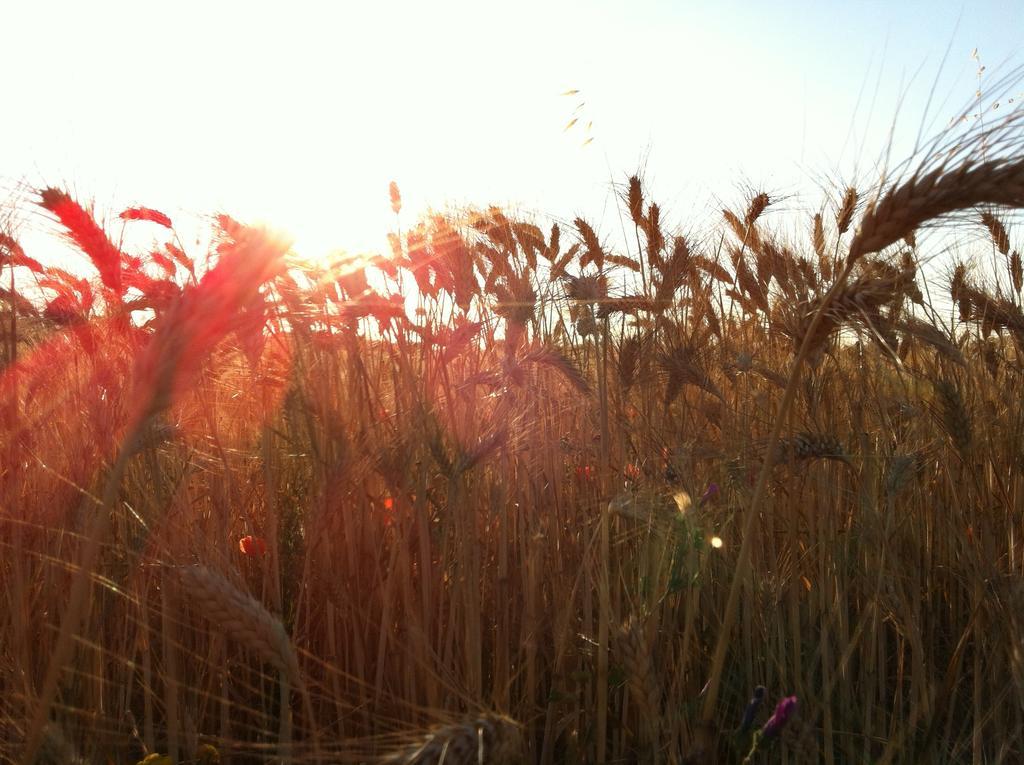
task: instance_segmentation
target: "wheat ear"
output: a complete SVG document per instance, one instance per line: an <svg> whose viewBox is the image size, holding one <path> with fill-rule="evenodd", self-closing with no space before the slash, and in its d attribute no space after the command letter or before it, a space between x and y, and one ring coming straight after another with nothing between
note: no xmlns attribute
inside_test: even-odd
<svg viewBox="0 0 1024 765"><path fill-rule="evenodd" d="M176 568L179 581L187 592L191 602L209 619L220 626L233 639L255 652L282 673L282 721L281 744L283 750L290 750L290 716L287 709L288 684L293 685L300 692L313 739L314 751L319 749L310 695L302 676L296 651L282 623L267 610L258 600L237 588L223 576L202 566L195 565Z"/></svg>
<svg viewBox="0 0 1024 765"><path fill-rule="evenodd" d="M659 741L662 689L656 673L652 656L652 637L649 625L632 618L619 628L614 645L620 662L626 675L630 696L636 704L640 715L644 749L643 756L656 762Z"/></svg>
<svg viewBox="0 0 1024 765"><path fill-rule="evenodd" d="M851 263L866 254L879 251L903 238L931 219L965 208L986 204L1014 207L1024 206L1024 158L1015 158L975 163L969 160L952 170L942 166L923 175L916 173L906 182L891 190L869 206L862 218L860 226L850 245L848 258Z"/></svg>
<svg viewBox="0 0 1024 765"><path fill-rule="evenodd" d="M259 654L263 659L283 672L297 685L302 682L297 656L290 639L282 624L258 601L250 595L239 590L221 575L202 566L184 566L176 569L178 578L195 607L209 619L220 626L230 637Z"/></svg>

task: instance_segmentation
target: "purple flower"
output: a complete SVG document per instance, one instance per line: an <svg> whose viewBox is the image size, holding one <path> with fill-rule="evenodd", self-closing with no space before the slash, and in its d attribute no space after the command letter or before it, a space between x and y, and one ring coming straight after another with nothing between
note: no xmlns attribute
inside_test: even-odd
<svg viewBox="0 0 1024 765"><path fill-rule="evenodd" d="M792 715L796 712L798 704L798 700L795 695L784 698L778 702L773 714L761 729L761 735L763 739L770 739L776 736L787 723Z"/></svg>
<svg viewBox="0 0 1024 765"><path fill-rule="evenodd" d="M703 505L717 498L720 492L719 487L716 482L710 482L700 499L700 505Z"/></svg>
<svg viewBox="0 0 1024 765"><path fill-rule="evenodd" d="M764 699L765 694L765 690L764 686L756 686L753 696L748 703L743 715L739 729L739 733L745 733L752 725L757 712Z"/></svg>

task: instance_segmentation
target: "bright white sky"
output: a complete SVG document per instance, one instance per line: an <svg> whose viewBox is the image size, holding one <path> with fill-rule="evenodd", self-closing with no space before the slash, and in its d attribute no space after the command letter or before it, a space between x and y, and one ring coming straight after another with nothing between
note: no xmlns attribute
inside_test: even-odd
<svg viewBox="0 0 1024 765"><path fill-rule="evenodd" d="M668 223L698 222L723 199L736 200L744 184L787 195L812 208L818 205L817 185L873 178L900 95L906 93L898 136L913 136L921 125L929 88L939 81L928 134L943 128L977 88L975 46L990 72L1021 64L1024 3L860 2L519 2L504 4L473 2L47 2L4 0L0 69L5 75L0 141L0 193L16 184L67 185L109 215L132 203L156 207L179 219L223 210L244 221L264 220L295 235L300 253L312 257L334 249L385 250L385 234L393 224L386 191L392 178L402 187L406 222L429 206L505 204L567 218L583 213L609 238L618 238L611 186L643 166ZM25 215L21 235L32 255L52 262L53 240L32 234L45 220Z"/></svg>

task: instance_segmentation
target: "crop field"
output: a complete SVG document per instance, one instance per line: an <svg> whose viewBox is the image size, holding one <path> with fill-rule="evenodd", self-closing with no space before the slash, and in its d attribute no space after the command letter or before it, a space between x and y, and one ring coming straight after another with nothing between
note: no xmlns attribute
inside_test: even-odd
<svg viewBox="0 0 1024 765"><path fill-rule="evenodd" d="M21 212L44 218L92 263L87 274L37 260L12 227L0 237L0 762L79 763L742 763L1014 763L1024 759L1024 311L1024 239L1013 221L1024 200L1024 113L1018 107L997 120L948 131L870 188L841 187L798 215L773 193L755 190L689 231L671 230L641 176L617 178L622 236L582 217L544 221L490 206L404 220L400 187L391 184L391 252L305 261L275 232L222 215L210 217L210 248L187 245L164 212L134 206L103 225L87 203L62 187L36 188ZM124 229L152 232L161 246L141 251L123 244Z"/></svg>

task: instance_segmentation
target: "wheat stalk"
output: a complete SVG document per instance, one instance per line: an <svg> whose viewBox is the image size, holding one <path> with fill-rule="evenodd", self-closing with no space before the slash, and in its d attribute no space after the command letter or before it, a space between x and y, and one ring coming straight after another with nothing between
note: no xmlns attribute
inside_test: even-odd
<svg viewBox="0 0 1024 765"><path fill-rule="evenodd" d="M714 720L728 647L737 615L742 587L750 575L755 525L775 460L775 449L792 407L802 366L809 356L836 298L842 294L853 267L862 256L880 250L912 232L931 219L956 210L981 204L1024 205L1024 159L997 159L975 165L969 157L949 171L945 162L937 169L922 175L931 158L927 157L907 182L896 187L870 205L850 246L843 272L820 302L806 326L790 375L787 387L779 404L768 441L768 453L757 479L752 498L741 521L741 545L711 663L701 716L702 724L711 725ZM990 138L997 138L1015 124L1012 116L995 129L977 136L968 148L985 150Z"/></svg>
<svg viewBox="0 0 1024 765"><path fill-rule="evenodd" d="M77 753L73 744L68 740L63 731L58 725L51 723L44 728L42 741L36 761L36 765L81 765L84 761Z"/></svg>

